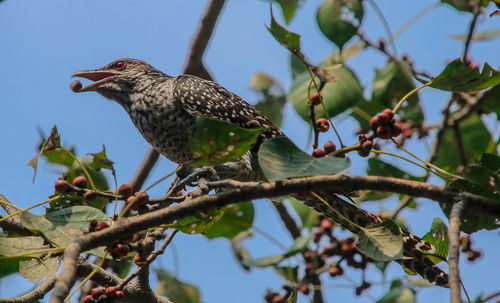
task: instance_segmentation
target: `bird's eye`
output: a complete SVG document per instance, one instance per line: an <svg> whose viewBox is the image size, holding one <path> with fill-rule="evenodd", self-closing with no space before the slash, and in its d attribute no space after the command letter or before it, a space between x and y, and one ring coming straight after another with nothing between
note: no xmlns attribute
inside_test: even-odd
<svg viewBox="0 0 500 303"><path fill-rule="evenodd" d="M119 62L115 63L114 68L118 70L120 70L124 68L125 67L125 63L122 61L117 61Z"/></svg>

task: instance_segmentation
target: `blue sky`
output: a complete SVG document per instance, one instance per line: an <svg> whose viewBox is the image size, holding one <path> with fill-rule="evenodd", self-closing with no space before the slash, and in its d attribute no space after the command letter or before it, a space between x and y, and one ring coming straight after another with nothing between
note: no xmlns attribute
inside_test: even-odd
<svg viewBox="0 0 500 303"><path fill-rule="evenodd" d="M33 170L25 164L33 157L39 139L38 126L47 133L55 123L58 127L65 145L75 144L80 154L96 152L105 144L108 155L115 163L119 183L126 183L140 162L148 146L118 105L92 93L74 94L69 89L70 75L79 70L100 67L119 57L139 57L172 76L178 74L182 68L189 42L206 2L201 0L139 1L124 0L48 1L7 0L0 4L0 71L1 111L0 192L17 205L25 207L44 200L53 192L53 185L59 173L55 167L41 163L36 181L32 184ZM270 23L268 2L256 0L228 0L205 57L206 64L218 82L251 103L259 98L249 88L250 77L258 70L274 75L287 89L291 83L288 52L276 42L263 26ZM180 278L199 286L204 302L232 302L260 302L267 288L280 288L281 280L272 270L254 270L249 274L239 269L231 254L227 240L206 241L203 236L178 235L174 242L178 257L178 273ZM446 61L461 56L463 45L448 36L466 32L470 16L459 13L447 6L441 6L419 20L396 40L398 53L409 53L419 67L437 75ZM500 248L497 231L479 233L473 238L485 253L484 258L472 265L462 259L462 276L472 296L497 290L498 282L488 278L499 271L500 263L494 252ZM318 62L335 49L321 34L314 22L315 12L321 1L311 0L306 2L289 27L302 35L302 49L312 61ZM393 31L403 24L417 12L435 1L386 0L379 3ZM368 96L375 68L384 66L386 59L375 51L367 51L347 62L357 73ZM424 201L416 211L405 211L404 216L418 236L426 233L434 217L442 215L435 202ZM264 200L257 203L256 224L285 243L290 243L290 238L284 231L274 210ZM497 40L486 43L474 43L470 55L481 64L487 60L493 67L500 67L499 44ZM421 94L427 119L438 122L441 108L447 94L426 88ZM307 140L307 127L288 105L284 130L302 148ZM387 36L372 6L366 1L363 29L372 40ZM0 297L18 295L31 287L21 276L12 276L0 281ZM248 246L255 256L269 255L281 251L257 234ZM353 289L344 287L329 287L325 293L328 301L349 301L353 295ZM422 302L448 300L448 291L433 288L422 291L419 298ZM163 158L155 168L148 184L171 171L175 166ZM339 124L343 137L353 142L355 125L347 119ZM372 302L371 297L380 298L386 289L374 286L367 295L356 298L356 302ZM499 28L499 18L485 17L480 20L478 30ZM354 155L352 174L362 174L366 161ZM170 247L160 263L171 270L175 267ZM324 286L344 286L350 284L345 280L325 278ZM390 276L396 277L404 275L398 265L390 267ZM426 146L412 145L417 153L426 156ZM360 280L359 272L350 272L349 277L356 281ZM374 281L381 281L380 277L374 269L370 274ZM165 190L161 188L152 191L150 195L159 195ZM367 208L376 209L380 204L368 203ZM383 205L389 209L395 206L393 201ZM276 6L275 14L282 24L282 19ZM303 295L299 302L307 302Z"/></svg>

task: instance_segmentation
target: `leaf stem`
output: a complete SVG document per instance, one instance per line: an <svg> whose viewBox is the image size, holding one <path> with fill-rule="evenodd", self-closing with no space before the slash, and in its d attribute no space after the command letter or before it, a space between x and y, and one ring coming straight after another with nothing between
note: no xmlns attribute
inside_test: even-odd
<svg viewBox="0 0 500 303"><path fill-rule="evenodd" d="M391 139L394 144L396 144L396 146L404 151L411 156L420 161L426 165L434 169L438 172L445 175L450 177L453 179L455 178L462 179L462 177L448 172L442 169L423 159L419 157L412 153L401 145L394 141L394 139ZM441 177L448 180L449 182L449 179L448 179L443 176L439 176Z"/></svg>
<svg viewBox="0 0 500 303"><path fill-rule="evenodd" d="M42 205L52 202L62 197L62 195L58 195L54 197L53 197L48 200L39 203L24 209L20 210L19 211L7 216L0 219L0 222L4 221L12 217L29 210Z"/></svg>
<svg viewBox="0 0 500 303"><path fill-rule="evenodd" d="M397 104L394 108L393 111L395 113L397 112L405 100L406 100L415 93L419 91L419 90L432 84L432 80L428 82L427 83L412 90L403 97Z"/></svg>
<svg viewBox="0 0 500 303"><path fill-rule="evenodd" d="M33 255L42 254L61 251L65 249L65 247L54 247L56 248L51 248L38 250L31 252L22 254L7 256L1 256L0 259L18 258L21 257L29 257Z"/></svg>

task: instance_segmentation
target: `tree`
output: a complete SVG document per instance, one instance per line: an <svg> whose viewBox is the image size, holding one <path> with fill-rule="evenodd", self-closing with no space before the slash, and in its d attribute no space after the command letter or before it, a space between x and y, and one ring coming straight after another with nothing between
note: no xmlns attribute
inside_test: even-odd
<svg viewBox="0 0 500 303"><path fill-rule="evenodd" d="M452 303L460 299L458 263L459 245L470 260L476 259L480 253L472 244L468 235L482 229L492 230L498 228L498 167L497 146L484 122L496 124L495 117L485 115L498 112L495 102L498 98L499 73L486 64L481 68L468 56L472 40L495 38L496 32L482 33L475 30L477 19L488 11L488 1L476 2L444 1L471 19L467 35L455 38L464 40L464 52L435 75L420 70L409 56L399 55L392 49L393 39L374 42L361 31L364 6L376 4L369 1L326 1L318 8L317 23L321 32L340 50L318 63L312 63L301 49L300 36L280 25L271 11L267 25L271 35L291 53L290 64L294 78L292 87L285 91L276 79L262 72L252 77L252 86L263 99L256 106L277 124L281 124L285 100L290 101L301 118L311 125L313 158L302 152L290 142L269 141L261 149L260 160L269 183L262 184L198 180L197 186L189 187L189 196L173 183L167 196L150 199L143 185L159 155L151 149L131 181L117 190L116 171L104 148L89 158L81 157L73 148L62 145L56 127L40 146L40 153L29 163L35 167L39 157L64 169L63 177L56 182L55 193L46 201L47 213L37 216L26 210L21 212L2 195L2 207L9 214L0 221L7 236L0 239L3 268L11 268L32 281L47 277L35 291L12 301L39 298L55 287L52 300L66 297L76 278L89 278L81 297L123 296L128 299L167 301L152 292L149 286L149 263L164 251L178 232L202 233L208 238L222 237L230 239L233 251L244 269L261 267L272 268L287 282L282 291L271 291L266 294L267 301L297 300L298 294L309 295L314 302L330 301L323 293L322 275L342 279L344 270L362 271L377 266L383 273L387 263L375 262L392 253L397 239L387 233L388 227L366 231L355 243L353 237L287 195L337 187L340 194L362 191L356 202L381 200L391 197L400 201L395 209L387 213L380 212L386 225L393 227L402 210L420 204L416 198L423 197L440 202L444 213L449 218L449 226L441 219L437 218L424 238L437 248L433 259L436 263L448 258ZM271 197L282 221L294 240L282 253L263 258L252 258L244 245L253 221L253 204L245 201ZM239 129L230 129L236 136L223 136L231 126L201 119L192 146L205 164L237 158L255 141L255 133ZM202 62L202 56L224 1L210 1L192 42L184 72L207 78L212 77ZM376 71L369 98L364 95L362 85L349 65L349 59L366 50L377 50L387 59L386 66ZM155 272L160 283L159 292L175 302L198 302L198 291L162 268ZM450 92L439 123L432 125L425 119L418 90L427 87ZM399 299L415 300L416 279L399 279L392 282L383 302ZM325 132L341 123L329 119L347 114L359 129L357 138L347 135L336 136ZM325 175L339 172L349 166L346 156L358 160L368 157L366 176ZM277 1L282 10L285 23L289 23L299 8L298 1ZM424 172L413 173L407 165L397 165L382 156L397 157L422 168ZM434 143L427 149L427 161L414 155L427 139ZM358 296L371 287L364 274L355 291ZM129 201L121 211L113 211L114 200ZM113 213L125 218L110 226ZM137 270L127 276L132 261L138 265ZM85 259L79 254L88 250L92 257ZM64 270L55 276L62 259ZM208 191L221 188L226 190L218 194ZM123 280L119 280L109 269L114 269ZM329 140L338 142L338 148ZM108 215L102 211L106 206Z"/></svg>

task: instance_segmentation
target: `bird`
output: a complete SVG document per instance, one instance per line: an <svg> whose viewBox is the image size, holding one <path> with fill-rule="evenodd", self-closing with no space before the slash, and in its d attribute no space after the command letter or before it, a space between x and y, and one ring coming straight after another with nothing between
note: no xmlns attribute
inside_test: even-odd
<svg viewBox="0 0 500 303"><path fill-rule="evenodd" d="M157 151L168 159L181 165L192 161L193 155L188 141L195 131L196 117L204 117L224 121L245 128L265 128L255 143L240 159L213 166L218 178L240 181L267 181L258 163L258 150L262 142L285 135L282 131L256 109L237 95L214 82L191 75L170 76L141 60L129 58L120 58L98 69L80 71L72 75L94 81L88 85L75 87L74 92L96 92L108 99L115 101L125 109L133 123L149 144ZM382 219L335 195L326 191L317 193L329 203L327 206L310 193L301 193L294 195L305 204L355 234L360 233L360 227L367 228L382 223ZM435 285L448 288L448 275L432 262L428 257L436 252L435 248L429 243L406 231L400 229L403 240L403 259L396 261Z"/></svg>

